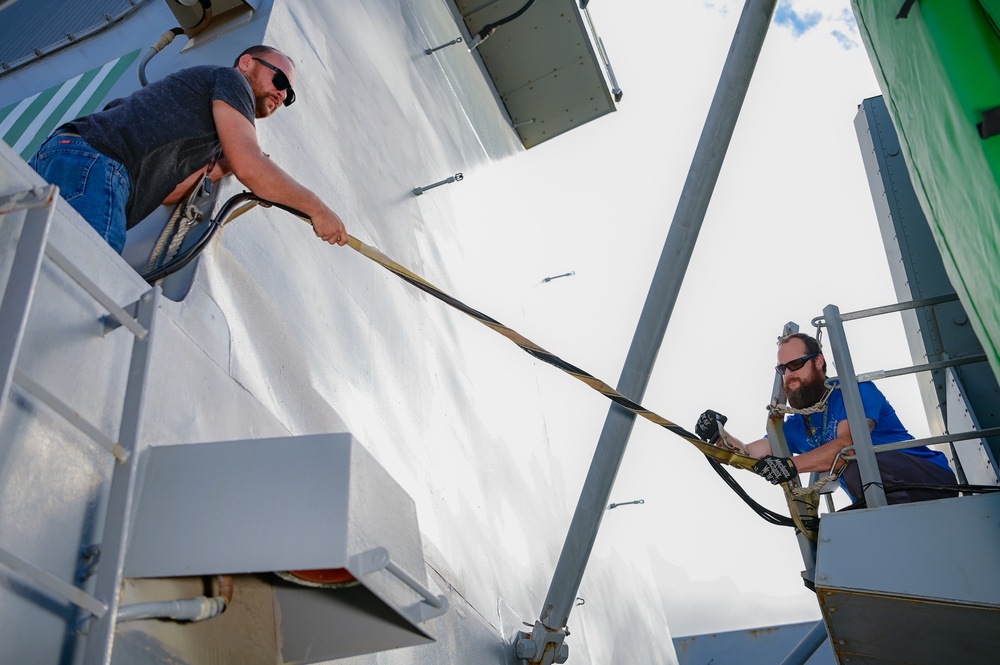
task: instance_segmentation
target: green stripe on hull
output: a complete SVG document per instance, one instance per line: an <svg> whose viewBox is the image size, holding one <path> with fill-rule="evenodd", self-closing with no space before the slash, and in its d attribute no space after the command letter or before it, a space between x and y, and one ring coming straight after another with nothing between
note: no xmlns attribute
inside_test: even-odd
<svg viewBox="0 0 1000 665"><path fill-rule="evenodd" d="M80 111L79 116L87 115L97 110L98 106L102 104L111 88L129 68L141 52L137 50L123 56L114 66L111 71L98 88L85 106Z"/></svg>
<svg viewBox="0 0 1000 665"><path fill-rule="evenodd" d="M1000 39L983 4L974 0L921 0L914 4L907 18L895 19L901 3L882 0L852 0L860 30L896 128L913 182L949 276L962 301L996 375L1000 378L1000 299L997 291L1000 279L1000 136L982 139L977 128L984 111L1000 106ZM1000 2L994 0L983 3L1000 18Z"/></svg>
<svg viewBox="0 0 1000 665"><path fill-rule="evenodd" d="M9 145L15 148L24 159L28 159L49 134L61 123L96 111L104 102L111 89L132 66L140 54L140 50L136 50L104 65L86 72L71 86L66 82L52 87L40 93L26 105L19 101L0 110L0 137Z"/></svg>

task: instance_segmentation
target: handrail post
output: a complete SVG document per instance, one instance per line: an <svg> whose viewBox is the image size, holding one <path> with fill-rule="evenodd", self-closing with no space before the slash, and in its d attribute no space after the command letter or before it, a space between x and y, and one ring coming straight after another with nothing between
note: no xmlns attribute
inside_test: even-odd
<svg viewBox="0 0 1000 665"><path fill-rule="evenodd" d="M866 504L870 509L888 505L881 483L881 478L874 451L869 428L857 382L857 377L849 350L839 308L831 304L823 310L834 360L837 366L841 391L847 415L855 453L855 461L858 465Z"/></svg>
<svg viewBox="0 0 1000 665"><path fill-rule="evenodd" d="M814 585L816 561L816 543L802 530L795 528L796 538L805 569L802 573L803 580L810 589ZM784 417L779 414L769 413L766 429L772 454L781 457L791 457L792 454L785 438L783 427ZM785 404L787 399L782 376L775 373L772 390L772 404ZM811 509L801 510L810 504L799 502L789 502L788 506L793 518L797 514L807 517L811 517ZM790 334L799 332L798 324L790 321L785 324L782 330L782 338Z"/></svg>

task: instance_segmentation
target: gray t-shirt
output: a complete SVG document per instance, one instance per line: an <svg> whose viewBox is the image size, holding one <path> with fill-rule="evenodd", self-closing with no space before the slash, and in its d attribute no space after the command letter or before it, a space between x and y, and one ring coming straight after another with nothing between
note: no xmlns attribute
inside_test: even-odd
<svg viewBox="0 0 1000 665"><path fill-rule="evenodd" d="M212 111L212 101L220 100L230 105L254 123L255 115L255 99L247 78L235 68L216 66L197 66L173 73L122 99L113 100L102 111L66 123L101 153L124 164L131 179L132 187L127 207L127 228L133 227L158 207L180 182L197 170L207 165L219 153L220 145Z"/></svg>

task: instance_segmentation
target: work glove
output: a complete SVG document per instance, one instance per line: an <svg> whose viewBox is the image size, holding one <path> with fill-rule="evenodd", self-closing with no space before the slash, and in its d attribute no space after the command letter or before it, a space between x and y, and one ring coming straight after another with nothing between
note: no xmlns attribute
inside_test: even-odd
<svg viewBox="0 0 1000 665"><path fill-rule="evenodd" d="M725 424L728 419L725 415L719 413L712 410L706 410L699 418L695 426L695 434L704 441L714 444L719 437L719 424Z"/></svg>
<svg viewBox="0 0 1000 665"><path fill-rule="evenodd" d="M788 482L798 477L798 472L796 466L791 458L771 456L765 456L757 461L753 468L754 472L766 479L771 483L776 485Z"/></svg>

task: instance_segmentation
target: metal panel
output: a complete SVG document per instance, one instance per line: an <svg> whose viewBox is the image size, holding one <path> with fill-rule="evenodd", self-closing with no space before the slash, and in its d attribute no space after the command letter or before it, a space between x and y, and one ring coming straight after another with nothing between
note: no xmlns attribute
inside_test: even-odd
<svg viewBox="0 0 1000 665"><path fill-rule="evenodd" d="M138 49L120 57L116 57L101 65L34 94L29 95L0 108L0 137L27 161L41 144L57 127L73 119L93 112L101 105L110 89L129 69L140 53ZM22 90L21 95L28 93Z"/></svg>
<svg viewBox="0 0 1000 665"><path fill-rule="evenodd" d="M1000 625L1000 609L956 605L904 598L827 590L820 590L820 597L833 645L840 662L852 665L992 665L997 662L996 635Z"/></svg>
<svg viewBox="0 0 1000 665"><path fill-rule="evenodd" d="M1000 479L997 474L997 464L991 450L983 439L955 442L953 448L966 481L971 484L992 485L1000 484ZM949 430L953 432L976 431L981 429L978 420L969 403L962 385L953 369L947 372L947 409Z"/></svg>
<svg viewBox="0 0 1000 665"><path fill-rule="evenodd" d="M145 455L125 567L125 577L156 577L348 567L350 556L384 546L394 560L423 580L423 558L413 502L399 486L348 433L153 447Z"/></svg>
<svg viewBox="0 0 1000 665"><path fill-rule="evenodd" d="M566 461L578 452L578 443L547 439L534 387L536 364L500 340L482 352L480 334L349 252L323 246L299 223L275 211L257 210L233 223L201 264L184 302L161 302L148 415L142 438L159 445L351 430L417 502L427 547L428 573L460 609L435 620L437 644L350 662L497 664L504 658L504 645L539 601L564 532L551 526L568 520ZM468 171L522 150L477 62L458 46L427 57L423 49L454 38L457 24L453 13L439 0L344 0L334 3L264 1L250 23L191 49L165 51L150 63L149 77L194 64L227 63L248 43L275 43L295 57L307 86L301 102L259 125L262 144L277 162L331 202L359 237L370 239L395 259L445 284L460 282L463 234L470 225L452 217L447 188L421 198L409 196L412 187L460 170ZM93 513L101 509L110 455L76 443L81 436L27 397L0 419L0 539L55 562L45 567L72 579L79 544L94 544ZM85 344L79 340L99 325L100 308L75 305L78 288L61 274L44 276L22 353L23 369L46 384L99 426L118 421L130 335L122 329ZM663 610L645 576L613 561L592 561L587 571L588 607L574 618L575 662L674 662ZM0 107L151 42L173 23L164 2L148 2L120 29L114 27L75 47L0 77ZM0 579L0 663L61 663L62 641L73 642L76 625L60 608ZM60 247L125 304L148 287L60 201L53 230ZM169 659L141 644L118 663L217 662L218 641L209 640L201 658ZM202 625L154 623L184 645L196 632L239 616L228 612ZM38 180L23 161L0 169L0 182L12 172ZM119 97L138 85L128 72L108 94ZM542 487L552 489L544 507L530 506ZM623 627L651 639L620 640ZM496 376L516 389L493 391ZM223 194L240 189L236 183L223 183ZM522 519L532 509L538 520Z"/></svg>
<svg viewBox="0 0 1000 665"><path fill-rule="evenodd" d="M578 8L576 0L547 0L534 4L520 17L499 27L495 33L480 44L477 49L525 147L530 148L616 109L609 76L605 70L603 58L583 12ZM521 0L502 0L487 4L458 0L456 4L470 33L475 36L483 27L513 14L526 4Z"/></svg>
<svg viewBox="0 0 1000 665"><path fill-rule="evenodd" d="M895 128L882 97L864 100L854 120L897 299L901 302L954 293L932 233L914 190ZM960 301L902 313L902 318L913 362L918 363L984 352ZM995 375L986 363L963 366L955 370L966 389L967 398L982 427L988 428L1000 425L1000 411L996 407L1000 392ZM943 370L918 376L918 383L931 429L934 434L963 431L947 420L945 408L947 376ZM994 457L1000 449L1000 441L990 440Z"/></svg>
<svg viewBox="0 0 1000 665"><path fill-rule="evenodd" d="M275 607L274 618L248 617L261 631L278 631L282 662L308 663L423 643L432 638L418 623L448 607L443 598L434 599L427 592L423 553L413 500L349 433L270 439L164 446L149 449L143 459L125 568L125 577L197 576L221 573L261 573L294 570L346 568L362 585L346 589L321 589L298 586L270 576ZM435 599L440 608L424 609Z"/></svg>
<svg viewBox="0 0 1000 665"><path fill-rule="evenodd" d="M851 590L996 606L1000 597L1000 570L995 566L1000 557L1000 494L989 494L828 514L821 521L816 583L817 587ZM926 571L918 576L912 571Z"/></svg>

